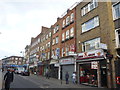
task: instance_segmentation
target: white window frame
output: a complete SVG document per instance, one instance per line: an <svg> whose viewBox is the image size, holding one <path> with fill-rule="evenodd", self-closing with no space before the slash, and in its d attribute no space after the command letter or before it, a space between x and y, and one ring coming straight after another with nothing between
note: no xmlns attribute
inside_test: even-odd
<svg viewBox="0 0 120 90"><path fill-rule="evenodd" d="M91 2L84 6L81 10L81 16L84 16L85 15L92 10L98 6L98 0L91 0ZM92 4L93 6L93 8L89 8L91 7Z"/></svg>
<svg viewBox="0 0 120 90"><path fill-rule="evenodd" d="M65 39L65 33L62 33L62 41L66 40Z"/></svg>
<svg viewBox="0 0 120 90"><path fill-rule="evenodd" d="M66 39L69 39L69 30L67 30L66 33Z"/></svg>
<svg viewBox="0 0 120 90"><path fill-rule="evenodd" d="M70 16L67 16L66 20L66 24L67 26L70 22Z"/></svg>
<svg viewBox="0 0 120 90"><path fill-rule="evenodd" d="M64 18L62 25L62 27L65 27L65 20Z"/></svg>
<svg viewBox="0 0 120 90"><path fill-rule="evenodd" d="M74 28L73 26L70 30L70 37L74 37Z"/></svg>
<svg viewBox="0 0 120 90"><path fill-rule="evenodd" d="M98 26L99 26L100 22L99 24L99 16L95 16L95 17L82 24L82 33L90 30ZM93 22L94 26L91 28L85 28L92 22Z"/></svg>
<svg viewBox="0 0 120 90"><path fill-rule="evenodd" d="M74 13L71 13L70 17L71 15L71 21L70 19L71 22L74 21Z"/></svg>
<svg viewBox="0 0 120 90"><path fill-rule="evenodd" d="M119 18L120 18L120 14L118 17L116 14L115 6L117 6L118 4L119 10L119 15L120 13L120 2L115 3L113 6L112 4L113 14L113 20L115 20Z"/></svg>
<svg viewBox="0 0 120 90"><path fill-rule="evenodd" d="M58 44L59 40L59 37L57 35L55 42L56 40L56 44Z"/></svg>
<svg viewBox="0 0 120 90"><path fill-rule="evenodd" d="M82 51L85 52L87 51L95 50L96 48L97 47L97 50L100 47L100 38L91 39L91 40L89 40L82 43ZM90 47L94 47L93 49L90 49ZM87 46L89 46L89 48ZM98 46L95 46L98 45ZM88 49L87 49L88 48Z"/></svg>

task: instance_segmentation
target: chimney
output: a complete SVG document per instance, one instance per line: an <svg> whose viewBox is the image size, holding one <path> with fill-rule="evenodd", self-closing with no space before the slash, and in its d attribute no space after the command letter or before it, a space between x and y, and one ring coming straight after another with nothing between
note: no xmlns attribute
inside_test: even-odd
<svg viewBox="0 0 120 90"><path fill-rule="evenodd" d="M69 13L69 11L71 10L67 9L67 13Z"/></svg>

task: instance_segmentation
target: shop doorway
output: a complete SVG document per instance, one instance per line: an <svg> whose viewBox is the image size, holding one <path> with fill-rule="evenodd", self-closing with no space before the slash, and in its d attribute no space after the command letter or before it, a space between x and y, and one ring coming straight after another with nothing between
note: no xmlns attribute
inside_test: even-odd
<svg viewBox="0 0 120 90"><path fill-rule="evenodd" d="M106 68L101 68L101 86L103 87L107 87L107 73Z"/></svg>

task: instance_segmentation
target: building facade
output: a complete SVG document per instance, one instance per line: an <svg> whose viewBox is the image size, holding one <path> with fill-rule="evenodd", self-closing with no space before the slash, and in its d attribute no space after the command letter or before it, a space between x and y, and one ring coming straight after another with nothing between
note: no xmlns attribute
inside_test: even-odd
<svg viewBox="0 0 120 90"><path fill-rule="evenodd" d="M82 84L92 85L100 87L115 87L113 86L112 86L115 79L114 76L114 59L116 59L112 56L115 54L114 48L115 46L115 42L113 42L114 38L115 38L114 31L114 24L112 18L112 11L111 2L98 2L98 0L90 0L90 2L81 2L76 8L76 23L77 35L76 33L77 39L77 47L78 57L76 61L77 63L77 78L79 83ZM93 79L94 77L94 81Z"/></svg>
<svg viewBox="0 0 120 90"><path fill-rule="evenodd" d="M120 88L120 69L119 71L120 65L120 36L119 38L120 32L120 1L118 0L116 2L112 2L113 14L113 22L114 20L115 30L114 28L115 32L115 40L113 41L116 41L115 52L116 50L115 58L116 56L115 65L115 80L118 81L114 83L116 83L116 87Z"/></svg>
<svg viewBox="0 0 120 90"><path fill-rule="evenodd" d="M22 66L23 65L22 61L23 63L23 57L17 56L9 56L11 57L7 57L2 59L2 64L5 71L7 68L13 68L17 66Z"/></svg>

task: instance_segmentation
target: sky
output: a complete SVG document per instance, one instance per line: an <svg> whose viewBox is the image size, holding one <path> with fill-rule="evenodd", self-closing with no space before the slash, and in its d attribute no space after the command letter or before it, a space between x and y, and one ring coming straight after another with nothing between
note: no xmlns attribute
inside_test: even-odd
<svg viewBox="0 0 120 90"><path fill-rule="evenodd" d="M31 37L35 37L41 32L41 28L42 26L49 27L54 24L57 20L57 17L59 17L69 8L75 3L78 2L80 2L80 0L0 0L0 59L2 59L6 57L13 56L23 56L23 53L20 53L21 51L24 52L24 50L25 46L30 44L31 38Z"/></svg>

